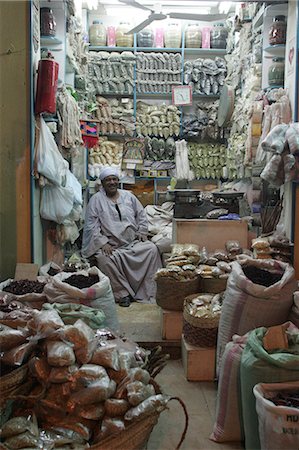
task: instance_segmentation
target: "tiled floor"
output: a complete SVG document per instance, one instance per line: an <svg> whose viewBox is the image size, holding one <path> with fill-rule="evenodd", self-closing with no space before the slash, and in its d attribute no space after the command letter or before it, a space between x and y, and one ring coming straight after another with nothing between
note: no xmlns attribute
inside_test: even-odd
<svg viewBox="0 0 299 450"><path fill-rule="evenodd" d="M171 360L156 379L164 393L171 395L180 397L186 405L189 417L189 424L186 437L181 447L181 450L240 450L244 448L240 442L220 443L216 443L210 440L209 436L213 428L216 396L216 384L212 382L188 382L185 378L182 365L181 360ZM147 448L149 450L174 450L180 439L184 426L184 415L182 407L175 401L169 402L169 409L161 413L157 424L151 433Z"/></svg>
<svg viewBox="0 0 299 450"><path fill-rule="evenodd" d="M157 377L156 380L165 394L180 397L186 405L189 418L189 424L186 437L180 450L240 450L244 447L240 442L228 443L216 443L210 440L209 436L213 428L217 387L214 382L188 382L185 377L181 359L169 361L167 365ZM161 344L160 309L157 305L147 305L134 303L128 308L117 307L121 330L128 338L140 343L155 342ZM184 428L184 415L182 407L175 401L170 401L168 410L161 413L157 424L151 433L147 448L149 450L174 450L179 442Z"/></svg>

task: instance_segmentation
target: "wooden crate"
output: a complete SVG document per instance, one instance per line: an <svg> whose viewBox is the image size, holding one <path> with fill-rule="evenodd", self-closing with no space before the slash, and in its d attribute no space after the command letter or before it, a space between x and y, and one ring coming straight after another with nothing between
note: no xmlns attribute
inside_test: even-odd
<svg viewBox="0 0 299 450"><path fill-rule="evenodd" d="M161 308L161 333L162 339L169 340L181 340L182 336L183 318L183 311L176 311L166 310Z"/></svg>
<svg viewBox="0 0 299 450"><path fill-rule="evenodd" d="M199 245L199 248L206 247L209 253L218 249L224 249L226 241L231 240L236 240L240 242L241 247L248 248L248 226L246 222L239 220L219 220L197 219L173 219L173 243L191 243Z"/></svg>
<svg viewBox="0 0 299 450"><path fill-rule="evenodd" d="M187 381L213 381L215 377L215 366L216 348L207 348L195 346L191 345L185 341L184 336L182 336L182 361L185 374Z"/></svg>

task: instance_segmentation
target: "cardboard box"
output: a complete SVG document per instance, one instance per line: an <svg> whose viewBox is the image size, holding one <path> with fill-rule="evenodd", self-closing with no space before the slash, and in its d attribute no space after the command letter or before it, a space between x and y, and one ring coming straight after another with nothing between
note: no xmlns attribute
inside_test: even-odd
<svg viewBox="0 0 299 450"><path fill-rule="evenodd" d="M188 344L185 340L183 335L182 338L182 361L185 374L187 381L213 381L215 378L215 368L216 348L207 348L195 346Z"/></svg>
<svg viewBox="0 0 299 450"><path fill-rule="evenodd" d="M181 340L182 336L183 318L183 311L176 311L166 310L161 308L161 333L162 339L169 340Z"/></svg>

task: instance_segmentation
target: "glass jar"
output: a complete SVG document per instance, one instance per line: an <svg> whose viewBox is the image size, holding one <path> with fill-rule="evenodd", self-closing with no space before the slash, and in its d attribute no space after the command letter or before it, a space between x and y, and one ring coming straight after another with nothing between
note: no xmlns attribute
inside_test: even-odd
<svg viewBox="0 0 299 450"><path fill-rule="evenodd" d="M40 30L41 36L53 36L53 38L56 34L56 24L55 17L54 17L52 9L47 7L44 7L40 8Z"/></svg>
<svg viewBox="0 0 299 450"><path fill-rule="evenodd" d="M226 27L225 27L223 23L218 23L220 24L215 24L211 30L210 37L210 46L211 48L220 49L225 49L226 47L228 35L228 31Z"/></svg>
<svg viewBox="0 0 299 450"><path fill-rule="evenodd" d="M283 57L281 58L277 57L272 59L273 62L269 68L268 73L268 82L269 86L283 86L284 84L285 61Z"/></svg>
<svg viewBox="0 0 299 450"><path fill-rule="evenodd" d="M133 45L133 34L128 35L124 34L129 31L133 27L127 22L120 22L120 23L116 29L116 46L121 47L132 47Z"/></svg>
<svg viewBox="0 0 299 450"><path fill-rule="evenodd" d="M287 25L285 20L285 16L281 15L274 17L273 22L270 28L269 33L269 44L272 45L285 44L286 42L286 31Z"/></svg>
<svg viewBox="0 0 299 450"><path fill-rule="evenodd" d="M185 47L188 48L200 48L202 43L202 34L198 24L188 24L185 34Z"/></svg>
<svg viewBox="0 0 299 450"><path fill-rule="evenodd" d="M153 47L154 43L154 33L152 29L150 28L146 28L142 30L137 34L137 43L138 47Z"/></svg>
<svg viewBox="0 0 299 450"><path fill-rule="evenodd" d="M164 44L166 48L180 48L181 46L181 28L179 24L177 23L169 23L165 31L164 38Z"/></svg>
<svg viewBox="0 0 299 450"><path fill-rule="evenodd" d="M96 46L106 46L106 29L102 22L98 20L94 20L92 24L89 29L89 40L91 45Z"/></svg>

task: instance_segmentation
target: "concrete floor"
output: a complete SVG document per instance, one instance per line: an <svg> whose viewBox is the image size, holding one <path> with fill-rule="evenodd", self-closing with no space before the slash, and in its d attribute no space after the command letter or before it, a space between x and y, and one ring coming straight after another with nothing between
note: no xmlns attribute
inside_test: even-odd
<svg viewBox="0 0 299 450"><path fill-rule="evenodd" d="M181 446L181 450L240 450L244 448L241 442L221 443L216 443L210 440L209 436L213 428L214 421L217 386L215 382L190 382L186 380L184 373L181 359L172 359L156 378L156 380L165 394L180 397L186 405L189 417L189 426L185 440ZM139 304L134 303L128 308L117 307L121 330L125 336L145 347L150 347L158 344L163 346L164 350L173 349L161 339L160 308L156 305ZM174 450L179 442L184 428L184 415L182 407L175 401L170 401L169 409L162 412L157 423L152 432L146 450ZM179 356L180 348L180 341L172 342L174 354Z"/></svg>

